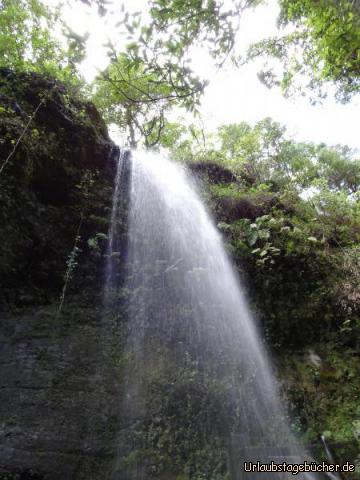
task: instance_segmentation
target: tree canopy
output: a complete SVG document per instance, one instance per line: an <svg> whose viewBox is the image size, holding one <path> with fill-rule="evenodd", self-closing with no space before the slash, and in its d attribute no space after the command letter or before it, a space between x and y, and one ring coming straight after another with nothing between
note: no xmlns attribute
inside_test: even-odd
<svg viewBox="0 0 360 480"><path fill-rule="evenodd" d="M182 107L192 112L196 112L208 80L195 74L191 61L193 49L201 47L211 55L219 68L229 59L237 59L237 35L244 10L258 7L262 0L235 0L231 2L216 0L195 0L179 1L149 0L148 17L139 12L129 13L124 4L108 44L109 66L99 74L93 85L93 98L108 120L127 130L133 146L141 136L146 147L156 144L169 126L168 115L173 107ZM269 86L280 85L286 95L311 90L314 102L322 98L330 91L327 85L334 86L338 100L347 101L359 91L360 46L359 5L352 0L280 0L280 27L291 27L291 31L251 46L245 62L261 56L270 60L259 76ZM81 36L70 30L63 21L60 6L53 11L40 0L0 0L0 67L43 72L72 83L81 83L78 66L85 57L88 34ZM111 10L112 2L100 0L78 0L87 5L97 4L99 17L107 19L114 14ZM278 76L272 66L270 59L276 59L282 66L282 73Z"/></svg>
<svg viewBox="0 0 360 480"><path fill-rule="evenodd" d="M54 36L54 31L57 27L65 29L60 17L60 10L51 10L40 0L0 0L0 67L11 68L20 71L34 71L51 75L66 82L79 83L80 80L76 65L84 58L84 46L74 37L63 44Z"/></svg>
<svg viewBox="0 0 360 480"><path fill-rule="evenodd" d="M167 66L160 67L155 61L147 63L139 57L134 59L130 53L124 54L115 55L109 66L97 79L95 83L95 94L93 98L96 104L104 113L108 122L114 122L128 132L130 146L135 147L140 136L143 138L146 147L151 147L158 143L165 126L165 114L175 105L179 105L191 110L199 103L199 98L203 89L203 84L196 78L192 77L190 80L182 76L182 68Z"/></svg>
<svg viewBox="0 0 360 480"><path fill-rule="evenodd" d="M283 346L288 343L299 344L304 335L314 339L318 335L333 332L337 341L348 341L360 332L358 282L360 267L360 204L359 200L360 160L357 153L346 147L295 141L289 137L285 127L267 117L253 126L245 122L221 126L214 134L203 137L196 127L185 129L171 123L169 140L164 136L165 145L170 146L172 156L189 164L189 168L200 176L205 198L214 212L220 229L227 240L232 257L238 262L240 274L247 273L253 300L257 308L273 345Z"/></svg>
<svg viewBox="0 0 360 480"><path fill-rule="evenodd" d="M249 52L249 58L266 55L279 60L282 66L282 77L278 77L270 67L261 73L261 77L268 86L280 84L285 94L291 94L298 88L311 90L315 100L326 95L325 85L334 85L337 99L343 101L347 101L360 91L360 9L358 1L346 0L279 0L280 10L279 27L292 27L292 32L262 41L252 46ZM302 76L302 81L298 81Z"/></svg>

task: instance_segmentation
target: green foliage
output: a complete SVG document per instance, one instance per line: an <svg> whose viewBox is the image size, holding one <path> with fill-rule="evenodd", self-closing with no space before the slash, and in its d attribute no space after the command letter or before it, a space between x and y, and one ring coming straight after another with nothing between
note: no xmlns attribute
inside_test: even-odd
<svg viewBox="0 0 360 480"><path fill-rule="evenodd" d="M221 126L215 137L205 137L203 133L192 130L187 132L178 125L177 130L183 134L179 140L170 146L170 151L173 156L182 160L186 160L184 154L189 152L188 160L200 161L204 159L209 160L214 160L232 169L239 179L239 185L249 188L266 188L273 192L284 191L296 191L303 194L309 189L325 191L342 192L346 196L352 193L354 200L359 189L360 177L360 159L356 158L353 151L348 147L342 146L328 147L323 144L316 145L312 143L296 142L287 137L285 127L269 118L257 122L253 127L245 122Z"/></svg>
<svg viewBox="0 0 360 480"><path fill-rule="evenodd" d="M213 57L218 59L228 56L234 46L236 33L239 27L239 22L243 10L260 3L258 0L234 1L224 6L223 2L212 0L201 2L197 0L189 0L185 1L173 0L169 1L163 0L150 0L150 12L152 19L150 29L155 32L169 34L168 48L180 57L184 56L188 48L195 44L208 45Z"/></svg>
<svg viewBox="0 0 360 480"><path fill-rule="evenodd" d="M249 58L261 55L269 56L280 61L283 67L283 77L279 80L272 69L268 69L261 73L262 80L269 86L280 84L286 95L293 93L296 88L303 88L297 81L301 78L306 81L304 87L314 92L317 98L327 95L322 88L325 83L332 82L336 89L336 97L342 101L347 101L360 90L360 10L357 2L350 0L280 0L281 12L279 22L282 27L291 25L296 28L292 33L263 41L250 47Z"/></svg>
<svg viewBox="0 0 360 480"><path fill-rule="evenodd" d="M170 149L174 158L183 161L215 160L232 171L233 179L225 184L209 185L208 197L240 273L246 277L251 300L273 349L298 347L322 338L347 347L353 356L342 363L341 354L329 355L330 372L306 364L293 391L294 411L303 412L299 424L306 425L306 437L312 440L321 428L336 440L350 439L359 419L354 378L359 367L355 355L359 347L360 216L359 203L360 163L348 148L292 142L281 125L267 118L253 126L243 123L222 126L214 137L207 137L199 127L170 123L166 117L173 105L195 112L205 84L191 70L188 59L191 46L207 46L220 65L233 50L238 19L243 9L258 1L234 2L228 7L217 1L152 0L150 25L143 25L136 15L131 20L125 12L122 25L130 37L124 53L109 45L111 63L95 82L94 100L109 122L114 122L127 132L133 147L141 136L146 146L162 145ZM0 264L7 290L2 295L12 296L18 281L31 283L36 299L58 295L66 269L60 311L71 276L79 271L76 289L92 284L91 300L107 238L107 206L112 193L108 178L101 177L96 167L104 160L102 127L93 126L88 108L72 98L56 81L42 113L25 134L23 143L10 163L6 179L1 178L1 222L4 239ZM232 381L224 375L213 376L212 365L200 366L186 358L182 363L149 365L145 397L147 416L137 423L134 433L140 447L125 458L125 467L131 469L144 458L151 458L149 468L152 475L170 472L180 479L212 479L226 479L226 447L223 443L224 415L236 422L236 412L230 412L225 400ZM311 72L310 88L317 88L327 81L334 81L343 100L358 91L359 31L356 24L358 13L349 2L340 0L336 5L342 9L342 15L337 15L332 2L283 0L281 4L283 24L295 22L297 31L284 38L269 41L252 48L252 56L265 52L286 62L282 86L289 93L296 75ZM83 56L83 45L73 36L65 49L51 35L59 19L38 0L0 0L0 67L45 73L77 84L76 64ZM20 81L18 86L1 86L5 105L0 107L1 151L7 154L23 130L24 118L13 109L15 100L26 117L35 111ZM198 436L210 423L219 434L208 438ZM84 216L84 233L73 232L80 213ZM134 293L119 288L117 298L125 301ZM334 385L340 380L345 393L338 395ZM162 356L161 348L153 345L155 355ZM85 160L91 164L83 177ZM83 265L79 259L80 252L87 257ZM268 84L277 80L268 72ZM101 162L93 158L101 149ZM299 45L302 57L292 51ZM305 406L304 397L310 397L310 406ZM61 230L51 231L55 223Z"/></svg>
<svg viewBox="0 0 360 480"><path fill-rule="evenodd" d="M208 190L209 201L218 221L218 225L227 239L228 247L240 270L246 276L253 302L273 347L299 345L316 339L319 334L328 335L337 332L340 340L346 343L350 337L355 344L354 333L359 331L359 301L355 286L358 280L358 245L360 240L359 161L348 148L294 142L287 138L285 128L268 118L252 126L245 123L226 125L219 129L217 138L211 139L209 157L234 172L234 179L226 184L210 183ZM180 141L187 141L193 160L207 158L206 150L199 151L197 142L189 134Z"/></svg>
<svg viewBox="0 0 360 480"><path fill-rule="evenodd" d="M97 78L95 86L94 102L104 114L107 121L115 123L128 132L130 146L135 146L141 136L147 148L153 146L159 142L165 127L165 114L171 107L180 106L191 109L198 105L203 86L197 78L192 78L191 84L187 78L183 78L178 67L170 65L160 67L155 59L145 61L132 51L127 54L116 54L108 68Z"/></svg>
<svg viewBox="0 0 360 480"><path fill-rule="evenodd" d="M97 81L95 100L99 108L103 110L110 120L128 129L131 145L136 146L138 133L147 147L158 144L165 131L166 118L165 114L172 106L183 107L190 112L196 112L201 95L207 82L200 79L194 72L191 66L191 47L205 48L221 65L232 52L242 12L246 9L257 4L258 0L235 1L226 6L222 2L213 0L202 2L197 0L177 1L150 0L149 5L150 17L144 20L140 11L131 15L122 7L122 18L117 22L118 34L128 39L125 49L119 50L116 41L108 40L108 54L111 59L111 64L102 74Z"/></svg>
<svg viewBox="0 0 360 480"><path fill-rule="evenodd" d="M63 84L34 73L22 74L2 72L0 94L5 110L0 117L0 158L6 158L20 134L38 102L41 95L45 95L46 100L23 137L21 142L0 177L0 210L2 247L0 253L1 287L1 301L5 304L12 301L36 301L40 304L48 298L59 299L67 267L72 278L67 290L72 294L77 282L90 285L101 271L100 265L101 257L105 250L105 243L97 236L100 251L98 256L87 244L87 239L106 232L108 228L108 206L111 201L112 187L112 177L100 169L112 148L102 124L94 114L93 108L70 94L71 89L66 89ZM72 251L81 214L84 218L80 239L76 245L76 252L69 258ZM85 256L87 261L81 262Z"/></svg>
<svg viewBox="0 0 360 480"><path fill-rule="evenodd" d="M334 84L338 99L346 101L359 91L360 45L360 11L357 0L280 0L280 12L279 25L287 28L290 32L260 42L251 46L245 61L260 56L277 60L284 67L280 78L267 63L259 76L268 86L280 85L287 96L299 89L310 89L318 100L327 94L321 88L327 83ZM207 50L220 67L230 56L237 64L236 43L236 36L244 10L259 5L262 0L252 0L225 2L214 0L203 1L193 0L182 1L176 0L149 0L149 16L144 22L140 11L130 16L123 4L123 18L117 24L129 41L127 48L145 63L151 63L156 59L157 66L165 66L176 72L182 72L182 76L191 82L192 73L189 63L192 47L199 47ZM103 2L99 2L99 8L106 15Z"/></svg>
<svg viewBox="0 0 360 480"><path fill-rule="evenodd" d="M360 323L360 298L359 294L360 274L360 242L359 160L349 148L295 142L288 138L284 128L268 118L252 126L245 123L226 125L220 128L215 136L204 139L201 146L189 131L181 130L181 139L172 144L174 157L183 162L188 151L189 166L196 174L200 172L205 188L204 196L215 215L229 251L247 288L252 307L256 314L271 350L278 354L278 367L284 394L284 402L289 401L292 429L308 443L316 442L318 434L325 432L330 442L341 442L336 450L342 458L354 461L358 447L357 439L359 420L358 399L359 383L357 378ZM222 183L207 175L208 159L220 169L226 168L234 174ZM307 352L312 347L321 358L321 365L312 364Z"/></svg>
<svg viewBox="0 0 360 480"><path fill-rule="evenodd" d="M170 153L172 159L183 163L192 161L209 160L212 158L212 153L211 149L212 145L211 140L211 135L205 135L203 128L193 123L190 124L177 122L170 122L166 121L164 130L160 140L159 144L167 149ZM214 152L216 161L219 159L219 152Z"/></svg>
<svg viewBox="0 0 360 480"><path fill-rule="evenodd" d="M39 0L0 0L0 67L12 68L18 71L34 71L47 74L69 83L79 84L80 82L76 69L76 63L83 58L84 50L75 41L69 42L65 48L53 36L52 30L61 25L58 11L53 12Z"/></svg>
<svg viewBox="0 0 360 480"><path fill-rule="evenodd" d="M109 240L108 239L108 236L105 234L101 232L100 233L96 233L96 235L95 236L88 239L87 242L88 246L96 252L96 254L101 254L99 253L103 250L102 249L100 245L100 242Z"/></svg>
<svg viewBox="0 0 360 480"><path fill-rule="evenodd" d="M360 11L356 1L348 0L281 0L279 24L283 27L293 26L291 33L264 40L251 46L247 56L247 60L260 56L266 56L280 61L283 67L283 73L280 79L274 72L274 68L265 67L259 76L269 86L276 84L281 86L287 96L298 89L310 88L319 99L326 95L321 86L330 82L335 86L338 99L346 101L359 91L360 56ZM150 20L144 24L138 12L132 19L126 12L122 22L131 39L130 48L147 63L150 53L156 51L156 55L163 60L158 64L165 64L177 71L183 70L181 74L191 80L192 73L188 63L191 47L200 47L207 49L221 67L230 55L236 63L235 40L243 11L248 8L256 6L262 2L258 0L236 1L227 4L213 0L202 2L196 0L178 1L150 0ZM299 78L305 85L299 83Z"/></svg>
<svg viewBox="0 0 360 480"><path fill-rule="evenodd" d="M351 442L355 445L357 427L360 417L358 394L359 385L357 371L359 367L359 360L355 350L347 348L340 348L334 343L326 344L322 342L314 345L307 351L281 357L282 368L281 373L283 386L288 393L292 412L299 420L307 442L314 442L318 432L323 432L329 441ZM311 360L315 356L318 361Z"/></svg>
<svg viewBox="0 0 360 480"><path fill-rule="evenodd" d="M129 471L138 465L146 464L146 471L149 476L156 478L163 476L196 480L204 478L214 480L223 480L227 479L225 433L230 416L236 422L236 415L229 404L228 391L232 387L230 370L220 376L210 364L202 365L188 355L181 358L173 352L168 351L153 340L148 348L150 357L145 364L145 385L143 398L145 415L137 419L132 434L133 438L132 443L138 446L123 459L125 470ZM217 361L224 362L223 358Z"/></svg>
<svg viewBox="0 0 360 480"><path fill-rule="evenodd" d="M319 172L318 176L326 178L328 187L333 190L348 192L350 194L354 194L359 191L360 181L360 159L351 159L351 152L348 147L336 147L328 148L325 146L320 146L318 152L318 164Z"/></svg>

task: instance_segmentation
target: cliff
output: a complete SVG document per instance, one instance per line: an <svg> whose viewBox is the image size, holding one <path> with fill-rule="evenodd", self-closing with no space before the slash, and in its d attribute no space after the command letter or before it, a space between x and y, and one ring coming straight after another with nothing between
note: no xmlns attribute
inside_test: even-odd
<svg viewBox="0 0 360 480"><path fill-rule="evenodd" d="M79 99L77 94L56 81L33 74L18 74L3 68L0 72L0 159L5 162L21 135L22 139L0 175L0 395L0 471L4 478L48 478L52 479L77 478L100 478L112 460L117 419L116 407L120 385L116 368L117 337L115 325L102 316L100 308L103 267L102 257L106 244L114 171L119 150L109 138L105 125L93 105ZM66 295L60 312L60 299L62 292Z"/></svg>
<svg viewBox="0 0 360 480"><path fill-rule="evenodd" d="M111 475L119 446L128 452L127 463L137 462L137 453L121 428L119 403L124 393L122 374L126 361L123 345L126 334L124 311L104 313L102 307L107 238L118 149L110 140L104 123L93 105L82 100L78 93L51 79L34 74L19 74L0 68L0 449L0 480L104 479ZM282 390L289 400L294 429L309 443L314 443L319 431L335 442L341 459L354 461L359 449L353 435L358 435L358 376L359 368L358 339L352 332L341 328L344 318L337 301L341 277L322 243L309 243L308 218L298 211L300 202L270 189L256 189L221 164L207 162L193 164L189 167L202 184L202 192L222 231L229 251L248 288L249 299L276 359ZM150 409L144 430L135 432L152 444L152 460L162 478L173 478L190 460L204 467L204 455L216 461L220 451L218 446L209 445L202 451L195 436L179 438L185 418L189 425L203 420L183 403L189 385L200 386L202 381L193 377L191 366L180 374L175 363L165 363L164 371L154 369L155 387L146 399ZM205 388L194 401L199 403L215 417L219 408L207 400ZM174 429L166 428L171 421Z"/></svg>

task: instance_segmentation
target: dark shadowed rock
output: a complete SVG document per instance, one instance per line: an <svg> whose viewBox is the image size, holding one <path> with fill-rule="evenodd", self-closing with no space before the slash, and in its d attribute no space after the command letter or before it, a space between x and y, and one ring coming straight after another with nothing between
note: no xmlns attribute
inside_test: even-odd
<svg viewBox="0 0 360 480"><path fill-rule="evenodd" d="M6 159L40 101L44 101L0 177L0 479L41 480L104 479L111 466L115 454L118 423L120 342L117 324L114 319L104 318L100 309L103 262L111 203L114 170L119 149L110 140L104 123L93 105L79 99L63 85L52 79L35 74L17 74L7 69L0 69L0 165ZM64 310L58 315L59 300L69 259L78 232L80 236L75 268L67 289ZM90 248L88 241L98 234L104 235Z"/></svg>
<svg viewBox="0 0 360 480"><path fill-rule="evenodd" d="M236 178L232 171L220 165L213 162L198 162L194 163L189 163L188 167L192 173L200 179L204 179L211 183L216 184L226 184L234 182Z"/></svg>
<svg viewBox="0 0 360 480"><path fill-rule="evenodd" d="M95 107L90 103L79 100L59 82L36 74L18 74L2 69L0 73L0 94L4 111L0 117L0 165L7 157L43 97L44 101L26 131L21 142L0 176L0 309L7 303L28 304L29 295L36 298L37 303L49 301L55 294L58 298L68 257L73 247L75 236L82 216L80 249L84 260L89 252L87 240L98 233L107 233L108 212L111 206L112 182L118 154L118 149L109 138L105 125ZM82 280L96 274L96 269L90 272L88 268ZM14 101L19 108L13 109ZM79 262L85 266L88 262Z"/></svg>
<svg viewBox="0 0 360 480"><path fill-rule="evenodd" d="M0 333L1 348L0 353L0 420L0 479L2 471L25 473L31 471L42 477L50 479L101 479L110 470L115 453L116 443L115 439L118 426L118 401L120 394L120 378L114 367L119 350L119 340L110 323L103 319L99 311L69 305L61 317L56 319L56 307L35 309L19 314L8 314L2 317Z"/></svg>
<svg viewBox="0 0 360 480"><path fill-rule="evenodd" d="M229 197L225 196L219 197L214 200L214 212L218 220L230 223L240 219L248 219L254 221L256 218L267 214L275 207L279 208L279 203L276 195L269 194L249 195L243 194L237 198Z"/></svg>
<svg viewBox="0 0 360 480"><path fill-rule="evenodd" d="M246 218L251 220L255 220L262 213L259 207L255 205L252 201L246 198L242 198L238 199L229 197L221 197L216 200L215 213L218 219L227 223L230 223L239 219Z"/></svg>

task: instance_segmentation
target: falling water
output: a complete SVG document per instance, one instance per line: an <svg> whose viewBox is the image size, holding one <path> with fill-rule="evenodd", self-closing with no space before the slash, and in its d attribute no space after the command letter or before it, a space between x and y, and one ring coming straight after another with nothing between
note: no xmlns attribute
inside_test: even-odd
<svg viewBox="0 0 360 480"><path fill-rule="evenodd" d="M128 224L128 237L125 286L127 294L127 324L123 371L125 390L121 404L122 420L118 457L113 474L114 479L140 479L157 478L158 473L173 471L178 474L182 464L186 464L188 478L220 479L226 469L230 469L232 478L270 479L294 478L289 474L250 473L242 477L244 462L302 462L309 457L294 439L289 429L286 411L281 404L271 365L248 307L238 278L226 253L220 236L196 191L194 184L184 168L157 154L135 152L132 156ZM122 166L117 175L112 218L117 217ZM113 287L114 271L108 271L107 291ZM111 227L109 251L113 251L115 230ZM199 459L194 459L194 450L199 452ZM296 478L316 478L311 475Z"/></svg>
<svg viewBox="0 0 360 480"><path fill-rule="evenodd" d="M122 235L124 227L124 222L126 225L126 215L124 215L124 209L126 209L128 186L128 174L127 163L129 151L120 148L120 152L117 165L112 204L110 223L110 227L108 237L107 256L105 276L104 301L106 307L110 307L116 295L116 289L119 285L118 279L119 273L115 268L119 266L120 260L119 259L122 241Z"/></svg>

